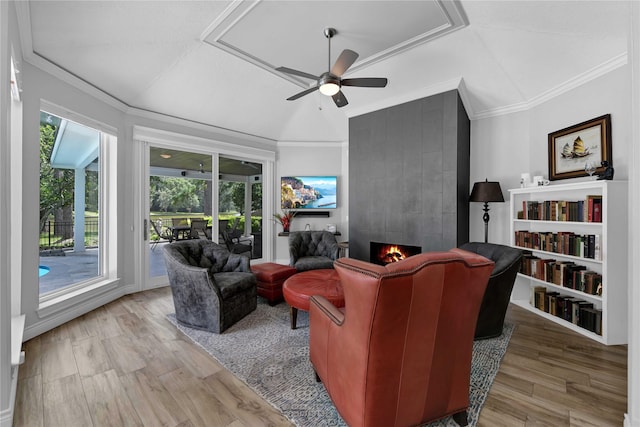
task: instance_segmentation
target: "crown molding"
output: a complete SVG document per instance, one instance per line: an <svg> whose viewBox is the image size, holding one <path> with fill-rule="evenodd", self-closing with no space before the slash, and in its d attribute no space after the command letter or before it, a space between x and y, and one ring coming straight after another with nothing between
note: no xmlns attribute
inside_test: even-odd
<svg viewBox="0 0 640 427"><path fill-rule="evenodd" d="M195 136L173 131L165 130L139 125L134 125L132 138L136 140L161 144L171 145L178 144L188 146L199 146L205 149L217 148L222 154L244 156L245 158L275 160L275 145L272 149L266 148L260 148L242 145L208 137Z"/></svg>
<svg viewBox="0 0 640 427"><path fill-rule="evenodd" d="M565 93L581 86L623 66L628 64L628 53L624 52L552 88L526 101L498 108L481 111L475 113L473 119L482 119L510 114L528 110L544 103Z"/></svg>
<svg viewBox="0 0 640 427"><path fill-rule="evenodd" d="M270 148L275 148L277 141L269 138L208 124L179 117L156 112L135 107L130 107L125 111L129 117L135 117L144 118L178 126L183 126L188 128L212 134L215 135L211 138L217 140L223 137L231 138L242 141L256 143L261 145L265 145Z"/></svg>
<svg viewBox="0 0 640 427"><path fill-rule="evenodd" d="M283 147L311 148L323 148L336 147L341 148L348 147L348 141L278 141L277 144L278 148Z"/></svg>

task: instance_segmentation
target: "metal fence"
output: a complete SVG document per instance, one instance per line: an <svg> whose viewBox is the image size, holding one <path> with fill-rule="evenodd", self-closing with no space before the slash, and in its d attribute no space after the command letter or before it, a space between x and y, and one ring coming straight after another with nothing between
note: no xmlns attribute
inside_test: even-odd
<svg viewBox="0 0 640 427"><path fill-rule="evenodd" d="M52 221L47 221L40 233L40 250L51 249L57 249L72 248L74 245L74 222ZM86 248L93 248L98 247L99 224L98 219L90 219L85 221L84 243Z"/></svg>

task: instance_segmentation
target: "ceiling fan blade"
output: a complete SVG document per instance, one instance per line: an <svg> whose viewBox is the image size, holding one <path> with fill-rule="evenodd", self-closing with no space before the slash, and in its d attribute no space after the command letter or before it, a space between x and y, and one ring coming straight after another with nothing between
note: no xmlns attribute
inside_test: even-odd
<svg viewBox="0 0 640 427"><path fill-rule="evenodd" d="M386 86L389 81L385 78L352 78L350 79L345 79L341 80L341 85L344 86L367 87L376 87L381 88Z"/></svg>
<svg viewBox="0 0 640 427"><path fill-rule="evenodd" d="M315 91L318 90L318 86L317 86L310 88L296 94L286 99L289 101L295 100L299 98Z"/></svg>
<svg viewBox="0 0 640 427"><path fill-rule="evenodd" d="M335 103L339 108L347 105L349 103L348 102L342 91L339 91L334 95L332 97Z"/></svg>
<svg viewBox="0 0 640 427"><path fill-rule="evenodd" d="M315 80L317 80L319 77L305 72L293 69L286 67L279 67L275 70L289 74L291 74L310 79Z"/></svg>
<svg viewBox="0 0 640 427"><path fill-rule="evenodd" d="M351 65L355 62L359 55L360 54L348 49L344 49L336 61L330 72L337 77L341 77Z"/></svg>

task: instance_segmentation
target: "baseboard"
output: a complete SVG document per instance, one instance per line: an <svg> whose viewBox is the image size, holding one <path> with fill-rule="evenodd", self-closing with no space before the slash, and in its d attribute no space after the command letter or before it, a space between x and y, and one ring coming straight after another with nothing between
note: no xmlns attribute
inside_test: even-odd
<svg viewBox="0 0 640 427"><path fill-rule="evenodd" d="M12 369L11 387L9 403L9 407L0 411L0 427L12 427L13 421L14 410L16 398L19 366L17 366Z"/></svg>
<svg viewBox="0 0 640 427"><path fill-rule="evenodd" d="M627 413L624 414L624 419L623 426L626 427L640 427L640 420L634 421L630 419L630 415Z"/></svg>
<svg viewBox="0 0 640 427"><path fill-rule="evenodd" d="M106 292L101 293L97 295L92 295L62 310L43 317L42 319L26 327L24 331L24 341L31 339L67 322L83 315L89 312L125 295L125 286L119 286Z"/></svg>

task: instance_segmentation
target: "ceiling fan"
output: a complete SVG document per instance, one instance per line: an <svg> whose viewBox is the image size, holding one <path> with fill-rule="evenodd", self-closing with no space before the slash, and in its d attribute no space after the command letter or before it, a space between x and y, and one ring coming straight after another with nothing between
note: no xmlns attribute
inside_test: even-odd
<svg viewBox="0 0 640 427"><path fill-rule="evenodd" d="M301 71L285 67L279 67L275 70L282 72L314 80L316 80L316 85L286 99L290 101L295 100L301 97L318 90L323 94L327 96L331 96L338 108L349 104L341 89L342 86L364 87L381 88L386 86L388 81L386 78L354 78L342 79L341 77L351 65L355 62L359 55L354 51L347 49L343 50L331 69L331 38L338 32L333 28L324 28L324 34L328 41L328 65L329 71L317 76Z"/></svg>

